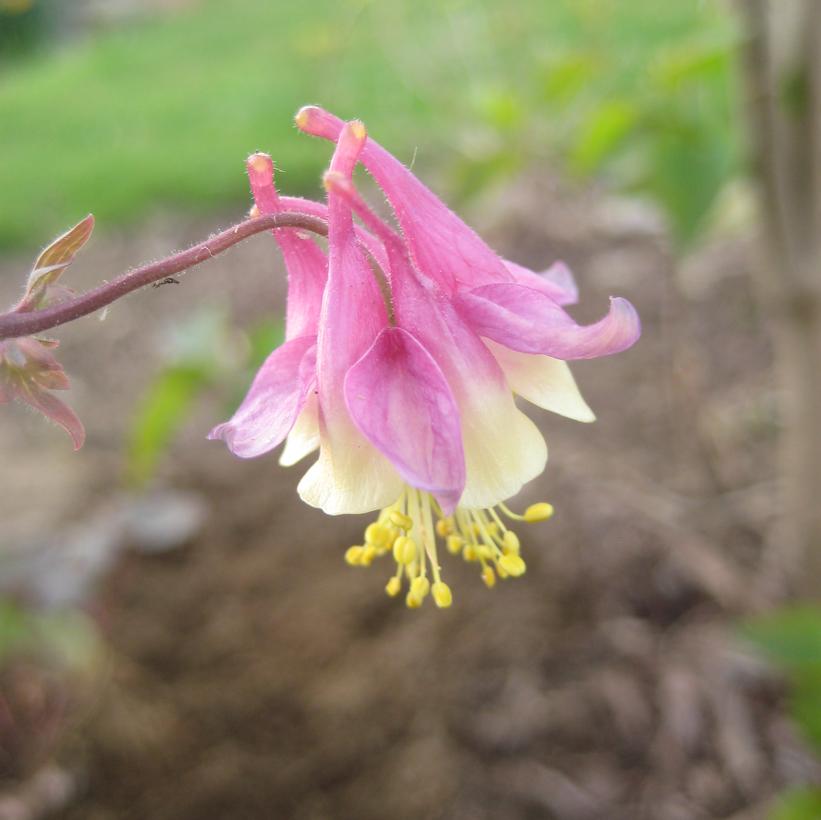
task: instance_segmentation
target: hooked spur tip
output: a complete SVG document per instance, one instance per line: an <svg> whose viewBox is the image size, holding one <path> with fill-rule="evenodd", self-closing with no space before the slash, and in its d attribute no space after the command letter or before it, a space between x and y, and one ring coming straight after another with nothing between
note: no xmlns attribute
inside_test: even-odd
<svg viewBox="0 0 821 820"><path fill-rule="evenodd" d="M364 124L361 120L351 120L347 125L349 131L356 140L363 143L367 137L367 130Z"/></svg>
<svg viewBox="0 0 821 820"><path fill-rule="evenodd" d="M296 114L294 118L295 123L299 129L307 131L311 120L313 116L319 109L315 106L302 106Z"/></svg>
<svg viewBox="0 0 821 820"><path fill-rule="evenodd" d="M273 164L271 157L265 153L259 152L250 155L246 161L247 169L258 174L272 174Z"/></svg>
<svg viewBox="0 0 821 820"><path fill-rule="evenodd" d="M323 183L324 187L327 192L335 192L346 193L352 191L352 186L349 179L341 173L337 171L330 170L323 173Z"/></svg>

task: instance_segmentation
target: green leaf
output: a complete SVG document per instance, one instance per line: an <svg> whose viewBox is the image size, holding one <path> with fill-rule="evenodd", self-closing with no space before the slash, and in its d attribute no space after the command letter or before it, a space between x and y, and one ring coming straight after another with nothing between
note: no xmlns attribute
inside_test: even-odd
<svg viewBox="0 0 821 820"><path fill-rule="evenodd" d="M800 672L794 673L792 690L790 694L789 704L792 717L805 736L817 749L821 749L821 672L811 673Z"/></svg>
<svg viewBox="0 0 821 820"><path fill-rule="evenodd" d="M159 459L173 436L180 428L193 403L210 380L211 372L200 364L182 364L169 367L159 374L140 402L130 433L127 468L128 476L131 483L138 485L144 484L151 476Z"/></svg>
<svg viewBox="0 0 821 820"><path fill-rule="evenodd" d="M808 606L786 608L748 621L742 628L742 634L780 665L790 670L808 672L821 671L821 608Z"/></svg>
<svg viewBox="0 0 821 820"><path fill-rule="evenodd" d="M788 791L779 797L769 816L769 820L817 820L821 815L821 790L812 788L796 788Z"/></svg>
<svg viewBox="0 0 821 820"><path fill-rule="evenodd" d="M821 749L821 609L807 606L786 609L757 618L745 624L742 630L745 637L758 647L788 674L790 685L789 707L791 715L807 739L817 747Z"/></svg>
<svg viewBox="0 0 821 820"><path fill-rule="evenodd" d="M585 89L595 78L600 69L600 59L593 54L581 52L574 52L549 65L544 72L542 86L542 92L545 102L554 103L566 103L570 101Z"/></svg>
<svg viewBox="0 0 821 820"><path fill-rule="evenodd" d="M662 88L667 91L677 91L684 83L695 87L703 84L704 80L720 82L726 73L738 45L735 36L727 36L723 34L718 38L711 32L708 40L691 40L662 52L653 70L652 79Z"/></svg>
<svg viewBox="0 0 821 820"><path fill-rule="evenodd" d="M637 124L639 119L639 110L632 102L618 99L604 102L591 113L582 127L578 139L570 157L572 168L578 173L590 173L598 169L605 160L610 156Z"/></svg>
<svg viewBox="0 0 821 820"><path fill-rule="evenodd" d="M502 88L491 88L482 89L477 98L476 106L482 116L489 125L500 131L514 130L524 122L525 112L521 101L512 91Z"/></svg>
<svg viewBox="0 0 821 820"><path fill-rule="evenodd" d="M19 652L35 652L39 654L45 652L69 665L86 665L92 661L97 647L95 632L91 621L83 614L75 610L62 610L58 612L44 613L28 609L12 600L0 598L0 664Z"/></svg>
<svg viewBox="0 0 821 820"><path fill-rule="evenodd" d="M278 320L266 320L257 324L249 331L248 336L250 345L249 366L255 371L265 360L272 351L284 342L284 324Z"/></svg>
<svg viewBox="0 0 821 820"><path fill-rule="evenodd" d="M34 634L34 625L32 620L22 608L8 600L0 599L0 662L15 650L29 642Z"/></svg>
<svg viewBox="0 0 821 820"><path fill-rule="evenodd" d="M43 306L49 287L55 284L67 267L73 262L74 258L90 238L94 225L94 217L90 213L88 216L45 248L35 262L28 280L25 294L18 310L31 310Z"/></svg>

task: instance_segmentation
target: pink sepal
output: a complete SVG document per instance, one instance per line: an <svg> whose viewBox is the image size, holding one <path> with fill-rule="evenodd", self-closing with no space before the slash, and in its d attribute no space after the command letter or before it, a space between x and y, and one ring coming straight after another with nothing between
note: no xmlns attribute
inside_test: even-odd
<svg viewBox="0 0 821 820"><path fill-rule="evenodd" d="M419 270L450 294L463 286L469 288L486 283L512 281L513 277L501 260L486 243L398 160L372 139L368 139L360 157L361 161L383 190L395 213L414 261ZM344 123L338 117L315 106L307 106L296 114L296 124L302 131L337 142Z"/></svg>
<svg viewBox="0 0 821 820"><path fill-rule="evenodd" d="M457 309L479 335L488 338L516 351L546 355L563 360L584 359L614 354L631 347L639 338L641 331L639 317L634 307L625 298L611 297L610 311L605 317L592 325L580 326L555 302L542 292L517 284L494 284L480 287L456 297Z"/></svg>
<svg viewBox="0 0 821 820"><path fill-rule="evenodd" d="M312 239L301 235L297 229L283 228L272 232L282 252L288 276L288 290L286 314L286 339L316 334L323 292L327 279L327 257ZM273 176L273 162L268 154L258 153L250 156L245 164L255 204L261 215L267 215L285 210L274 185Z"/></svg>
<svg viewBox="0 0 821 820"><path fill-rule="evenodd" d="M559 305L572 305L578 302L578 288L572 273L566 264L560 260L556 262L543 272L535 272L516 263L504 259L504 264L511 273L517 283L530 287L543 293L548 296Z"/></svg>
<svg viewBox="0 0 821 820"><path fill-rule="evenodd" d="M243 402L230 420L215 427L208 435L208 439L223 439L234 454L243 458L252 458L270 451L283 441L293 426L310 392L316 385L316 337L304 336L287 341L270 354L259 370Z"/></svg>
<svg viewBox="0 0 821 820"><path fill-rule="evenodd" d="M447 516L452 513L464 489L465 481L465 464L458 407L443 373L433 358L412 334L398 327L390 327L383 330L366 353L348 371L344 386L346 403L350 414L362 434L390 460L404 480L411 486L432 492Z"/></svg>

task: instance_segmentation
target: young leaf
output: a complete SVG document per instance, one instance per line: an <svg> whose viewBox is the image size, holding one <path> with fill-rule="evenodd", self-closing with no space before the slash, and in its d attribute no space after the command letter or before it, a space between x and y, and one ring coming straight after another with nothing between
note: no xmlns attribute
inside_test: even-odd
<svg viewBox="0 0 821 820"><path fill-rule="evenodd" d="M21 311L29 311L43 306L49 288L55 284L66 268L70 265L77 254L90 238L94 225L94 217L90 213L88 216L45 248L35 262L28 280L25 295L16 310Z"/></svg>

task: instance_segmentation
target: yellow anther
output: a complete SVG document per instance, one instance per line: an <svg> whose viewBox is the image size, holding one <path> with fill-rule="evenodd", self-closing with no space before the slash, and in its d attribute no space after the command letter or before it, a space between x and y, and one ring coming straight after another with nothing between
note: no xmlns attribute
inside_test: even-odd
<svg viewBox="0 0 821 820"><path fill-rule="evenodd" d="M430 581L425 577L420 576L413 579L410 590L410 594L421 600L426 597L430 590Z"/></svg>
<svg viewBox="0 0 821 820"><path fill-rule="evenodd" d="M532 523L547 520L553 515L554 509L552 505L546 502L541 502L529 506L525 511L523 516L525 521Z"/></svg>
<svg viewBox="0 0 821 820"><path fill-rule="evenodd" d="M391 522L396 526L407 531L411 529L413 525L413 520L408 516L397 510L392 510L389 517Z"/></svg>
<svg viewBox="0 0 821 820"><path fill-rule="evenodd" d="M357 140L362 141L367 137L367 132L364 123L358 120L353 120L348 123L351 132Z"/></svg>
<svg viewBox="0 0 821 820"><path fill-rule="evenodd" d="M388 529L382 525L376 522L374 522L367 526L364 534L366 544L372 545L376 547L380 547L388 542L389 534Z"/></svg>
<svg viewBox="0 0 821 820"><path fill-rule="evenodd" d="M515 532L508 530L504 532L503 541L503 549L506 554L519 554L520 548L520 544L519 539Z"/></svg>
<svg viewBox="0 0 821 820"><path fill-rule="evenodd" d="M437 607L442 608L450 607L452 603L452 593L450 587L445 583L440 581L433 584L432 589L432 595Z"/></svg>
<svg viewBox="0 0 821 820"><path fill-rule="evenodd" d="M492 560L495 554L494 550L490 546L483 544L478 549L478 555L481 559L488 560Z"/></svg>
<svg viewBox="0 0 821 820"><path fill-rule="evenodd" d="M510 510L502 503L491 509L460 509L450 516L445 516L433 497L413 487L406 487L398 501L380 511L378 518L366 527L363 542L348 549L345 554L346 563L355 566L369 566L378 558L390 552L397 565L395 573L385 584L385 593L391 597L404 596L407 607L414 609L423 606L425 598L430 595L439 609L452 606L453 596L450 586L441 580L437 554L437 544L441 548L440 538L451 555L461 555L466 562L480 563L480 577L487 588L492 589L503 579L520 576L526 572L526 565L520 554L520 540L516 533L508 529L498 516L502 513L514 520L531 522L547 520L553 513L553 506L545 502L533 504L521 515Z"/></svg>
<svg viewBox="0 0 821 820"><path fill-rule="evenodd" d="M499 568L505 570L507 574L513 577L518 577L525 573L526 567L524 560L518 555L512 554L508 554L502 556L499 560Z"/></svg>
<svg viewBox="0 0 821 820"><path fill-rule="evenodd" d="M264 154L257 153L252 155L248 159L248 166L257 173L263 173L269 170L272 164L270 157Z"/></svg>
<svg viewBox="0 0 821 820"><path fill-rule="evenodd" d="M349 565L354 566L361 565L364 549L362 546L352 546L345 552L345 560Z"/></svg>
<svg viewBox="0 0 821 820"><path fill-rule="evenodd" d="M453 521L449 518L437 520L435 527L436 533L441 537L446 537L451 535L455 529Z"/></svg>
<svg viewBox="0 0 821 820"><path fill-rule="evenodd" d="M407 536L400 536L394 541L393 548L393 555L398 564L408 565L415 560L417 553L417 546L413 539Z"/></svg>

